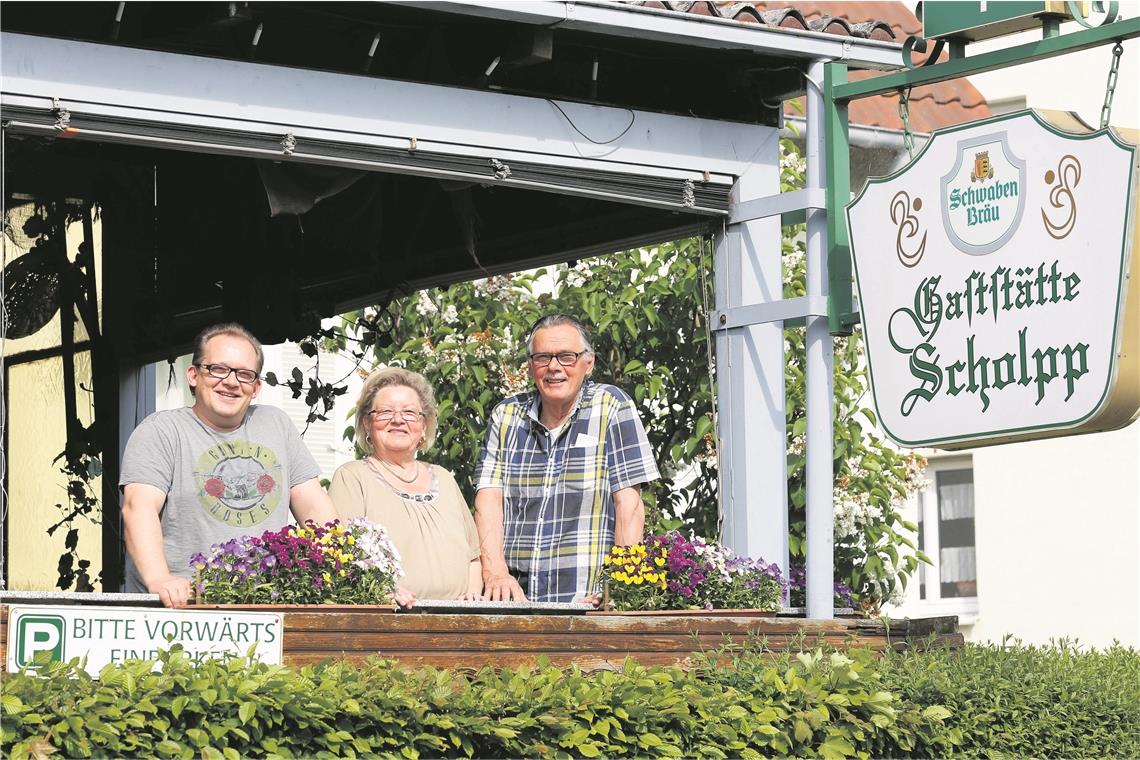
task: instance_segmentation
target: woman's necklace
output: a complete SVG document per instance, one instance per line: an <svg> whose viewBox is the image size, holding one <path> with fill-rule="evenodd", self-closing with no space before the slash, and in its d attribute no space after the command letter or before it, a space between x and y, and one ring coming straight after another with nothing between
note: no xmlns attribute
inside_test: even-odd
<svg viewBox="0 0 1140 760"><path fill-rule="evenodd" d="M377 457L373 457L381 466L400 481L406 484L412 484L418 479L419 473L418 467L413 462L413 474L411 478L406 478L390 466L383 460Z"/></svg>

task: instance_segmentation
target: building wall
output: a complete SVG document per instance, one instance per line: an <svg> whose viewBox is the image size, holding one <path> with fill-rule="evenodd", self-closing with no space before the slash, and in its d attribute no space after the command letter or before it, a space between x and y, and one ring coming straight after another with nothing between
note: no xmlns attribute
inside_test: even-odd
<svg viewBox="0 0 1140 760"><path fill-rule="evenodd" d="M1052 637L1071 637L1089 645L1106 646L1115 639L1140 648L1140 423L1107 433L1023 443L975 450L973 460L977 500L978 616L969 637L979 640L999 640L1008 633L1033 642L1043 642Z"/></svg>
<svg viewBox="0 0 1140 760"><path fill-rule="evenodd" d="M64 406L64 362L58 355L6 366L0 374L0 385L8 407L0 409L0 429L6 436L7 447L0 457L9 490L0 495L0 511L7 510L8 546L7 567L0 561L0 589L45 591L57 589L59 559L66 551L65 541L71 526L78 531L78 559L90 561L89 575L94 580L102 565L101 525L81 515L68 526L59 524L51 536L46 533L76 506L68 498L69 479L61 470L64 461L57 459L67 444L67 421ZM47 324L29 336L15 339L0 335L0 355L4 360L29 352L55 350L61 345L61 311L57 311ZM94 419L91 352L82 350L73 353L77 421L87 427ZM14 231L0 237L0 268L29 252L31 241L17 241L32 204L14 202L7 208ZM83 238L82 224L72 223L67 227L66 248L70 260L74 261ZM92 218L93 247L97 278L102 276L101 223L97 215ZM89 339L82 319L74 319L74 340L79 344ZM102 487L102 477L95 477L88 484L97 499ZM100 294L97 307L101 315Z"/></svg>

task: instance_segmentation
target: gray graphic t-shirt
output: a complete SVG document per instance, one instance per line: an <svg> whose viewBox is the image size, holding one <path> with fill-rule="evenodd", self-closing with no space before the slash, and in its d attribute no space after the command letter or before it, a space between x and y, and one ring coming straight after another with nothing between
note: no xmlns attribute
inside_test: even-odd
<svg viewBox="0 0 1140 760"><path fill-rule="evenodd" d="M288 416L277 407L251 406L240 428L227 434L207 427L189 407L153 413L132 432L123 456L119 483L120 489L131 483L148 484L168 494L161 515L165 554L171 573L192 578L191 556L198 552L207 553L211 545L241 536L279 529L289 522L289 489L320 475L320 470ZM129 556L126 565L126 592L146 592L146 588Z"/></svg>

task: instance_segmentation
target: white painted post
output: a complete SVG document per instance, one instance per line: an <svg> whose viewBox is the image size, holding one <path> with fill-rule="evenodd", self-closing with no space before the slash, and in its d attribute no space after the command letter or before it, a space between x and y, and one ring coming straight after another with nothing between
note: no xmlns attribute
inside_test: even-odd
<svg viewBox="0 0 1140 760"><path fill-rule="evenodd" d="M805 478L806 482L806 613L808 618L829 619L834 616L833 603L834 562L833 553L834 508L833 499L833 344L826 316L807 316L806 321L806 413L807 417ZM825 62L817 60L808 65L806 132L807 171L806 184L809 189L826 187L823 83ZM811 296L827 296L827 219L825 210L809 209L806 214L807 234L807 272L806 295Z"/></svg>
<svg viewBox="0 0 1140 760"><path fill-rule="evenodd" d="M777 563L786 574L788 569L788 542L783 329L780 320L717 331L716 354L720 446L720 496L723 519L721 540L735 552ZM729 225L716 241L714 262L717 310L782 301L780 222L779 215ZM757 129L758 141L750 168L739 177L733 188L733 205L779 193L778 134L775 129Z"/></svg>

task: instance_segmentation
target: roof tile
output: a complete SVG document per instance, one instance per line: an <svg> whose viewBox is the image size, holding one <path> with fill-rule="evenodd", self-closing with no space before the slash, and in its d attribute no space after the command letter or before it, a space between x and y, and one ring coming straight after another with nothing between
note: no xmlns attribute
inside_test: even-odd
<svg viewBox="0 0 1140 760"><path fill-rule="evenodd" d="M921 31L921 23L902 2L742 2L731 0L704 0L693 2L646 0L643 6L701 15L733 19L739 22L785 28L806 29L844 36L852 36L885 41L900 41ZM915 88L910 97L910 125L913 130L925 132L991 116L991 112L982 94L966 79L956 79ZM901 130L903 125L898 113L898 95L888 94L851 101L848 120L854 124ZM850 71L849 81L859 81L883 74L871 71ZM801 111L786 103L785 114L798 116Z"/></svg>

